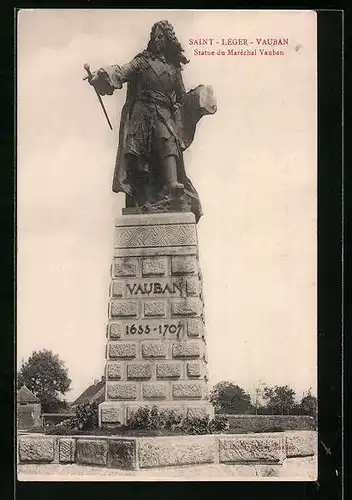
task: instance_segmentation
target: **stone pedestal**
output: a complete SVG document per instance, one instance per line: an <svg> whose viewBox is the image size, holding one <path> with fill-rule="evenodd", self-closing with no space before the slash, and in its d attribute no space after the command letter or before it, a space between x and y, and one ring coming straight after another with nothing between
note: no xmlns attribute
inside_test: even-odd
<svg viewBox="0 0 352 500"><path fill-rule="evenodd" d="M213 406L208 402L206 345L204 333L202 282L199 266L196 224L193 213L164 213L156 214L123 215L116 221L113 265L112 263L106 354L106 389L105 402L100 405L99 412L100 426L125 424L130 415L141 406L152 406L179 411L186 415L213 415Z"/></svg>

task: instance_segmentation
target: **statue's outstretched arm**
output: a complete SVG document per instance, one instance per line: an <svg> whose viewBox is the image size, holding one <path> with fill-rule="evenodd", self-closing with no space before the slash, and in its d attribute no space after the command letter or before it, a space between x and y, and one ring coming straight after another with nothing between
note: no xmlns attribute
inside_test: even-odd
<svg viewBox="0 0 352 500"><path fill-rule="evenodd" d="M143 58L137 57L128 63L120 67L119 65L111 65L100 69L92 73L92 77L90 80L90 84L94 86L101 95L112 95L115 89L122 89L123 83L127 82L138 72L143 68L144 62Z"/></svg>

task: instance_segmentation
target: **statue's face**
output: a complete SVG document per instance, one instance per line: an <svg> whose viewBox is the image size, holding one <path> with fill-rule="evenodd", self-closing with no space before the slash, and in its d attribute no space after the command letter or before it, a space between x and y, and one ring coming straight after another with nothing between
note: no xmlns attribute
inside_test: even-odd
<svg viewBox="0 0 352 500"><path fill-rule="evenodd" d="M164 33L162 29L158 27L157 27L154 34L153 41L154 46L156 51L158 52L162 52L164 45L165 47L166 38Z"/></svg>

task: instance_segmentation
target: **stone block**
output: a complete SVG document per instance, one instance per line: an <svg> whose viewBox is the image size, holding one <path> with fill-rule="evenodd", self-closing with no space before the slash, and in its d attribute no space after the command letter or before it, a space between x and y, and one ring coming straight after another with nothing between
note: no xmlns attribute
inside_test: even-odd
<svg viewBox="0 0 352 500"><path fill-rule="evenodd" d="M110 402L106 401L99 405L100 419L100 424L123 424L123 410L120 404Z"/></svg>
<svg viewBox="0 0 352 500"><path fill-rule="evenodd" d="M114 259L113 268L113 275L116 277L135 277L137 273L137 259L133 258L125 258L121 257L123 258L116 258Z"/></svg>
<svg viewBox="0 0 352 500"><path fill-rule="evenodd" d="M143 398L150 399L165 399L167 396L168 392L168 388L167 384L159 383L151 383L149 384L143 384L142 391Z"/></svg>
<svg viewBox="0 0 352 500"><path fill-rule="evenodd" d="M109 440L109 451L108 466L115 467L121 469L125 469L132 470L136 468L136 440L120 439Z"/></svg>
<svg viewBox="0 0 352 500"><path fill-rule="evenodd" d="M249 436L244 437L238 436L228 436L219 438L219 457L220 463L234 463L255 462L278 463L282 463L283 457L283 437Z"/></svg>
<svg viewBox="0 0 352 500"><path fill-rule="evenodd" d="M193 276L186 279L186 292L187 296L198 296L200 295L202 290L202 286L201 282L198 277L199 276Z"/></svg>
<svg viewBox="0 0 352 500"><path fill-rule="evenodd" d="M171 258L171 269L172 275L177 275L196 274L198 271L198 264L197 260L195 256L175 256Z"/></svg>
<svg viewBox="0 0 352 500"><path fill-rule="evenodd" d="M114 297L121 298L125 297L126 293L126 283L125 281L121 281L113 280L111 284L111 296Z"/></svg>
<svg viewBox="0 0 352 500"><path fill-rule="evenodd" d="M136 355L136 344L134 343L123 343L119 342L113 343L112 342L108 344L108 351L109 357L110 359L117 358L134 358Z"/></svg>
<svg viewBox="0 0 352 500"><path fill-rule="evenodd" d="M200 377L201 375L201 366L199 361L189 361L191 362L187 362L187 376L190 377Z"/></svg>
<svg viewBox="0 0 352 500"><path fill-rule="evenodd" d="M116 229L115 240L115 248L143 248L183 246L196 245L197 243L196 229L195 224L191 224L187 223L183 224L177 223L169 224L169 223L153 225L148 225L143 218L140 225L136 225L128 227L120 227ZM147 217L143 213L141 217Z"/></svg>
<svg viewBox="0 0 352 500"><path fill-rule="evenodd" d="M300 431L298 432L290 433L286 433L286 454L287 458L300 457L314 456L317 452L317 431Z"/></svg>
<svg viewBox="0 0 352 500"><path fill-rule="evenodd" d="M111 400L131 400L136 399L137 395L137 385L133 383L107 382L107 398Z"/></svg>
<svg viewBox="0 0 352 500"><path fill-rule="evenodd" d="M204 386L203 382L197 381L192 382L174 383L172 386L172 397L178 399L201 399L204 395Z"/></svg>
<svg viewBox="0 0 352 500"><path fill-rule="evenodd" d="M203 336L204 332L204 324L201 318L195 318L191 319L187 319L187 336L190 337L199 337Z"/></svg>
<svg viewBox="0 0 352 500"><path fill-rule="evenodd" d="M137 317L138 309L138 305L137 301L129 300L115 300L110 302L110 313L111 317L120 317L124 318L129 317Z"/></svg>
<svg viewBox="0 0 352 500"><path fill-rule="evenodd" d="M127 366L127 378L130 379L148 379L152 377L152 367L151 363L145 362L140 362L136 363L128 363Z"/></svg>
<svg viewBox="0 0 352 500"><path fill-rule="evenodd" d="M102 465L107 466L108 448L108 443L106 440L94 439L84 439L78 438L76 446L76 462L79 464Z"/></svg>
<svg viewBox="0 0 352 500"><path fill-rule="evenodd" d="M69 438L60 438L59 443L59 461L63 463L74 463L75 461L76 442L75 439Z"/></svg>
<svg viewBox="0 0 352 500"><path fill-rule="evenodd" d="M195 297L186 297L188 298L172 299L171 302L171 316L199 316L202 312L203 305L200 299Z"/></svg>
<svg viewBox="0 0 352 500"><path fill-rule="evenodd" d="M145 358L165 358L166 356L166 346L165 342L161 341L157 342L144 342L142 345L142 357Z"/></svg>
<svg viewBox="0 0 352 500"><path fill-rule="evenodd" d="M169 362L171 363L158 363L156 369L156 374L157 378L161 379L171 379L180 378L181 374L181 365L182 364L173 362L175 363Z"/></svg>
<svg viewBox="0 0 352 500"><path fill-rule="evenodd" d="M138 454L139 468L176 466L213 463L216 459L216 438L213 436L199 436L195 437L187 436L169 437L154 439L156 438L144 438L139 441Z"/></svg>
<svg viewBox="0 0 352 500"><path fill-rule="evenodd" d="M172 356L175 358L191 358L200 357L201 354L200 343L195 341L181 341L172 344Z"/></svg>
<svg viewBox="0 0 352 500"><path fill-rule="evenodd" d="M157 257L153 258L144 258L142 262L142 275L145 276L163 276L166 274L167 270L167 258L163 257Z"/></svg>
<svg viewBox="0 0 352 500"><path fill-rule="evenodd" d="M111 323L108 325L109 333L109 338L114 339L122 338L121 337L122 331L121 324L119 323Z"/></svg>
<svg viewBox="0 0 352 500"><path fill-rule="evenodd" d="M32 462L36 463L43 462L52 462L54 459L54 454L55 438L51 437L37 437L19 436L18 442L19 446L19 462Z"/></svg>
<svg viewBox="0 0 352 500"><path fill-rule="evenodd" d="M123 374L123 368L122 363L116 362L108 362L106 365L106 371L107 379L110 380L118 380L122 378Z"/></svg>
<svg viewBox="0 0 352 500"><path fill-rule="evenodd" d="M114 248L114 257L150 257L154 256L158 257L163 256L172 257L170 256L191 255L197 255L197 249L196 245L182 246L175 247L171 246L157 247L147 247L125 248Z"/></svg>
<svg viewBox="0 0 352 500"><path fill-rule="evenodd" d="M167 224L172 226L182 224L190 224L195 228L195 217L193 213L189 212L167 212L163 213L155 213L149 214L145 213L141 214L128 214L120 216L115 219L115 227L126 227L140 226L144 227L151 226L163 225Z"/></svg>
<svg viewBox="0 0 352 500"><path fill-rule="evenodd" d="M153 301L149 300L151 301L145 301L143 305L144 305L144 316L147 317L165 317L166 313L167 302L164 300L157 300Z"/></svg>

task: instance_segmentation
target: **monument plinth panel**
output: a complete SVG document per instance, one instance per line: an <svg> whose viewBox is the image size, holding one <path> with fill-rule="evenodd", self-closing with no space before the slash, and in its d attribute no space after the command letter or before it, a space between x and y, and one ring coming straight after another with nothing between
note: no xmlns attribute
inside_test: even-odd
<svg viewBox="0 0 352 500"><path fill-rule="evenodd" d="M100 425L125 424L130 415L141 406L156 405L162 409L176 410L185 415L197 414L213 416L213 408L208 400L207 379L207 361L204 322L201 273L199 267L197 234L195 216L189 212L123 215L117 219L115 224L114 255L112 264L109 306L109 320L107 328L106 369L106 387L105 402L100 405Z"/></svg>

